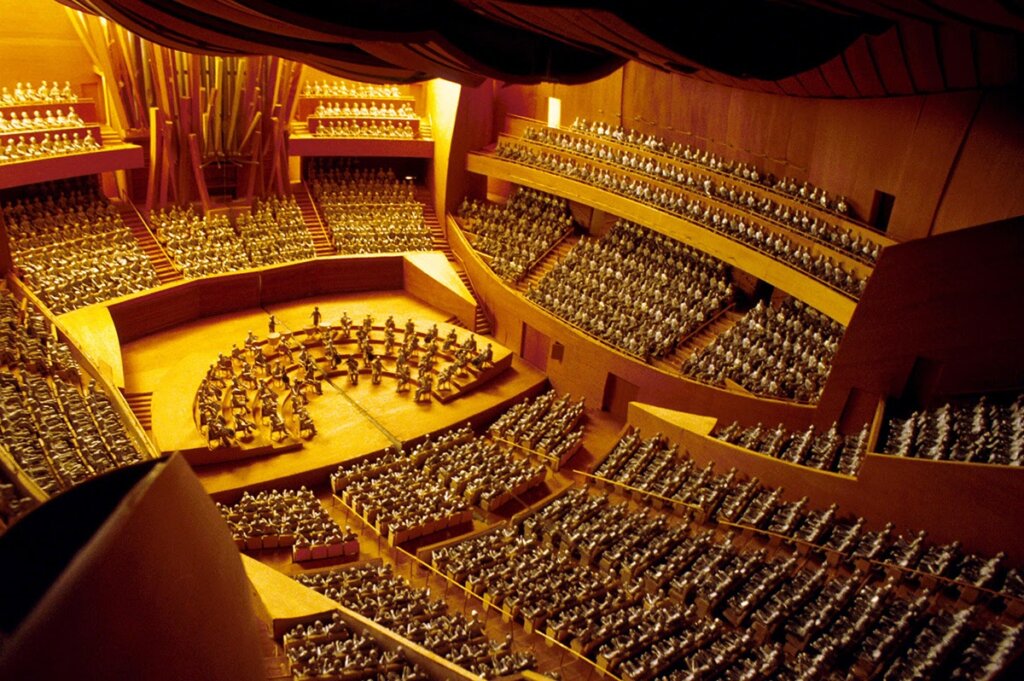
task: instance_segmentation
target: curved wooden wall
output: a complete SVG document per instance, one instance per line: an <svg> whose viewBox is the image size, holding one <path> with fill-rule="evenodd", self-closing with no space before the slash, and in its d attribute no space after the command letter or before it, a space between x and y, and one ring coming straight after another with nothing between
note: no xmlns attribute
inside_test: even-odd
<svg viewBox="0 0 1024 681"><path fill-rule="evenodd" d="M586 85L507 86L499 92L496 111L546 120L546 96L562 99L562 118L566 125L578 117L620 124L685 144L695 145L729 159L754 164L773 174L811 181L834 195L844 194L860 218L869 216L876 189L896 196L888 233L901 242L1024 214L1024 108L1018 95L1010 90L969 91L930 95L849 100L780 96L705 82L695 78L664 73L630 62L613 75Z"/></svg>
<svg viewBox="0 0 1024 681"><path fill-rule="evenodd" d="M147 335L198 319L266 304L293 300L320 295L406 288L413 295L419 294L432 305L461 319L472 320L476 309L461 296L429 280L429 276L416 268L412 272L406 257L401 254L362 256L334 256L271 267L213 276L171 284L111 303L108 307L121 344L127 343Z"/></svg>

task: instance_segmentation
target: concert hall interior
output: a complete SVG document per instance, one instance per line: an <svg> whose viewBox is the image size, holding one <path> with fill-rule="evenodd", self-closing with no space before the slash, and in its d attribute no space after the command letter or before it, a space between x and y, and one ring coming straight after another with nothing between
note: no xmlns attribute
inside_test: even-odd
<svg viewBox="0 0 1024 681"><path fill-rule="evenodd" d="M1000 0L621 2L458 0L321 3L125 0L21 0L0 12L0 679L284 680L429 679L789 680L1024 679L1024 165L1024 9Z"/></svg>

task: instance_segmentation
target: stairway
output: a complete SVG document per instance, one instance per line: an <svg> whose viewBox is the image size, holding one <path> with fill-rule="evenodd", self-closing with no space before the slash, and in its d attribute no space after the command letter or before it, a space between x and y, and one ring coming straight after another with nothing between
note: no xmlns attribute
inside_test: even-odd
<svg viewBox="0 0 1024 681"><path fill-rule="evenodd" d="M150 260L162 284L183 280L183 277L154 237L137 210L131 203L124 201L114 201L122 220L131 232L142 250Z"/></svg>
<svg viewBox="0 0 1024 681"><path fill-rule="evenodd" d="M716 338L730 329L743 317L743 313L730 309L715 317L709 324L682 343L673 352L658 360L653 361L655 366L671 373L679 373L682 366L689 357L711 344Z"/></svg>
<svg viewBox="0 0 1024 681"><path fill-rule="evenodd" d="M474 326L471 330L478 334L489 335L493 332L489 321L484 312L483 306L480 302L473 288L471 281L460 263L453 261L453 266L460 279L477 300L476 315L474 322Z"/></svg>
<svg viewBox="0 0 1024 681"><path fill-rule="evenodd" d="M145 392L141 393L124 393L124 396L130 408L144 430L152 430L152 415L151 411L152 399L152 392Z"/></svg>
<svg viewBox="0 0 1024 681"><path fill-rule="evenodd" d="M449 246L444 227L440 222L434 209L432 196L427 188L417 186L415 190L415 198L423 205L424 223L430 233L434 250L443 252L449 261L454 261L454 256Z"/></svg>
<svg viewBox="0 0 1024 681"><path fill-rule="evenodd" d="M434 208L432 195L427 187L417 186L415 190L415 197L423 206L425 224L430 231L434 250L444 253L458 275L467 288L477 301L476 316L472 330L477 334L490 335L493 330L480 301L462 265L456 258L449 245L444 227L438 218ZM464 326L456 319L455 323Z"/></svg>
<svg viewBox="0 0 1024 681"><path fill-rule="evenodd" d="M311 235L314 245L316 257L335 255L336 251L328 235L327 230L320 217L312 198L307 185L303 182L301 187L294 190L294 197L299 207L304 223Z"/></svg>
<svg viewBox="0 0 1024 681"><path fill-rule="evenodd" d="M573 234L565 237L538 262L516 286L518 292L524 292L536 284L549 272L569 253L579 240L579 236Z"/></svg>

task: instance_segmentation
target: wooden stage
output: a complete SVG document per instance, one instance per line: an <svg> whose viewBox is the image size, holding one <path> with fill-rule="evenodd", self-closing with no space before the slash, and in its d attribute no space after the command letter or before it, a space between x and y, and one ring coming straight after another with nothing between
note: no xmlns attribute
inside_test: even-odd
<svg viewBox="0 0 1024 681"><path fill-rule="evenodd" d="M514 356L510 367L472 392L444 405L438 401L415 403L410 392L396 394L394 378L387 377L376 387L366 377L353 387L340 375L324 385L324 394L311 399L308 407L319 433L296 450L195 468L207 491L217 499L232 500L244 491L288 485L321 485L338 463L396 445L414 442L426 435L471 421L477 424L488 421L513 402L541 391L547 386L546 376ZM402 290L332 294L267 305L198 320L124 344L121 348L126 391L130 393L152 392L152 436L161 452L183 451L206 445L193 420L193 403L198 385L219 354L242 344L249 330L262 337L267 333L269 315L275 315L278 331L296 331L310 326L313 306L318 306L325 321L336 323L344 312L357 323L369 313L380 323L392 314L400 328L409 317L424 331L423 323L441 323L451 316Z"/></svg>

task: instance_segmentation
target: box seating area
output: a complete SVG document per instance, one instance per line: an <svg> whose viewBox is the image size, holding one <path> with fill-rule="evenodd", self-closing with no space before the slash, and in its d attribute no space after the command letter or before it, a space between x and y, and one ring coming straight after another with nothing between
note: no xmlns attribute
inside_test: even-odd
<svg viewBox="0 0 1024 681"><path fill-rule="evenodd" d="M762 217L740 205L731 205L712 197L711 189L704 187L711 181L702 179L699 187L696 178L688 178L685 171L667 171L663 179L662 169L651 162L649 172L646 163L635 166L630 158L606 153L604 158L577 151L565 133L543 128L532 127L525 130L523 137L501 137L494 153L499 158L539 169L598 187L680 217L729 237L809 274L849 297L858 298L866 283L866 276L832 251L784 227ZM595 151L595 145L581 145L581 149Z"/></svg>
<svg viewBox="0 0 1024 681"><path fill-rule="evenodd" d="M787 297L778 307L759 302L731 328L717 337L708 345L690 356L680 368L684 375L714 385L726 385L727 380L756 395L814 403L818 400L828 378L834 356L845 331L843 326L796 299Z"/></svg>
<svg viewBox="0 0 1024 681"><path fill-rule="evenodd" d="M870 424L866 424L856 435L840 435L835 424L826 431L818 434L812 425L803 431L791 432L781 424L774 428L768 428L761 424L745 428L734 422L724 427L719 428L713 433L714 437L749 450L803 466L855 476L867 451Z"/></svg>
<svg viewBox="0 0 1024 681"><path fill-rule="evenodd" d="M432 238L424 220L423 206L416 198L412 179L399 180L392 169L371 170L323 163L311 168L308 186L337 253L341 254L416 251L433 250Z"/></svg>
<svg viewBox="0 0 1024 681"><path fill-rule="evenodd" d="M459 211L463 230L474 235L472 243L474 249L489 256L489 265L501 279L515 283L520 282L542 258L565 236L572 232L574 223L569 210L568 202L563 198L528 188L518 187L504 204L464 199Z"/></svg>
<svg viewBox="0 0 1024 681"><path fill-rule="evenodd" d="M217 504L239 549L246 551L258 551L266 549L291 549L292 559L296 562L346 557L353 558L358 554L358 542L354 533L348 528L342 529L327 513L311 491L303 487L298 490L267 490L252 494L245 492L239 501L233 504Z"/></svg>
<svg viewBox="0 0 1024 681"><path fill-rule="evenodd" d="M1024 466L1024 392L1008 395L983 396L946 403L938 407L911 412L906 418L890 417L885 426L878 449L884 453L896 456L916 457L937 460L1016 466Z"/></svg>

